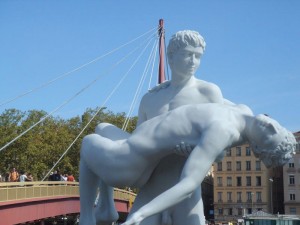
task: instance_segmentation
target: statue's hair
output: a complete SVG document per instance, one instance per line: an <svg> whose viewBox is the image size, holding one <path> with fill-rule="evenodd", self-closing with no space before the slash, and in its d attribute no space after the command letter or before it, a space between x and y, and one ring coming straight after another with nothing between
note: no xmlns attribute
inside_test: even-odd
<svg viewBox="0 0 300 225"><path fill-rule="evenodd" d="M203 37L197 32L196 31L186 30L182 30L184 31L179 31L174 34L171 38L168 45L167 50L167 54L170 59L170 56L179 49L190 45L194 47L201 47L203 50L204 52L206 44Z"/></svg>
<svg viewBox="0 0 300 225"><path fill-rule="evenodd" d="M250 141L250 146L251 146L255 156L260 158L262 160L266 167L271 168L269 167L274 167L281 166L289 162L289 161L293 156L295 154L296 144L296 140L293 134L284 128L281 128L278 134L281 138L281 140L278 145L274 148L266 146L258 146L254 143Z"/></svg>

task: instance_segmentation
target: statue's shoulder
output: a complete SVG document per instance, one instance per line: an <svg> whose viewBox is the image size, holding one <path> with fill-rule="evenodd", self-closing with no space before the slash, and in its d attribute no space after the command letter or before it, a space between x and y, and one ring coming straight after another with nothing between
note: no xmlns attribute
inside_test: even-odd
<svg viewBox="0 0 300 225"><path fill-rule="evenodd" d="M204 94L209 94L218 95L222 96L221 90L218 85L217 85L214 83L202 80L197 79L196 82L196 84L198 88L200 91L206 93Z"/></svg>
<svg viewBox="0 0 300 225"><path fill-rule="evenodd" d="M159 91L168 87L169 87L169 86L171 82L168 80L169 81L164 81L164 82L157 85L149 90L148 89L148 93L154 93L159 92Z"/></svg>
<svg viewBox="0 0 300 225"><path fill-rule="evenodd" d="M196 80L197 85L198 85L203 88L212 89L219 89L219 87L214 83L208 81L197 79Z"/></svg>

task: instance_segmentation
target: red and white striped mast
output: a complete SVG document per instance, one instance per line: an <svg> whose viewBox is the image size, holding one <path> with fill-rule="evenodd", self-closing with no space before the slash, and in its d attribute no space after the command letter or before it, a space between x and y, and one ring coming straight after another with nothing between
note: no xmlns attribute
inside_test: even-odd
<svg viewBox="0 0 300 225"><path fill-rule="evenodd" d="M164 23L163 19L160 19L159 22L159 27L158 31L159 39L159 65L158 82L159 84L165 81L164 61L165 53L165 45L164 47L165 39Z"/></svg>

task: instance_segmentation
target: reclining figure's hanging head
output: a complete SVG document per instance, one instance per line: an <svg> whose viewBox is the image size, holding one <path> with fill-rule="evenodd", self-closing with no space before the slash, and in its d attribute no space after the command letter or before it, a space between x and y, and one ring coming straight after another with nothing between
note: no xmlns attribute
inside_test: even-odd
<svg viewBox="0 0 300 225"><path fill-rule="evenodd" d="M252 140L250 141L250 145L256 157L258 157L262 160L266 167L274 167L281 166L287 163L292 158L295 153L296 145L296 140L293 134L289 131L284 128L276 121L267 116L261 114L256 116L252 126L251 133Z"/></svg>

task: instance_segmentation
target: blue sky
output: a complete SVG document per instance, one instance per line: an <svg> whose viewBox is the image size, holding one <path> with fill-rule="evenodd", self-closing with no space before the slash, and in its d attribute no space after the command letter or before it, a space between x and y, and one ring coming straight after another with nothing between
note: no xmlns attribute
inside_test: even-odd
<svg viewBox="0 0 300 225"><path fill-rule="evenodd" d="M0 0L0 64L1 90L0 103L19 95L90 61L156 27L160 18L164 18L167 43L172 34L179 30L189 29L198 31L205 38L207 46L196 77L218 84L224 96L234 102L247 104L256 113L267 113L293 132L300 130L299 102L300 96L300 0L263 0L242 1L238 0L212 1L189 0L181 1L163 1L159 0L145 1L131 0L125 1L103 0L94 1L54 0L35 1L25 0ZM93 63L85 68L38 91L0 107L0 112L8 108L16 108L21 110L40 109L50 112L56 108L101 74L105 75L91 87L55 114L64 118L80 115L89 107L101 106L111 90L133 62L129 62L108 75L104 73L111 64L119 59L120 55L117 53L108 57L102 62ZM131 101L136 88L137 82L144 70L145 59L133 71L120 90L105 106L115 112L128 112ZM147 86L141 92L146 92Z"/></svg>

